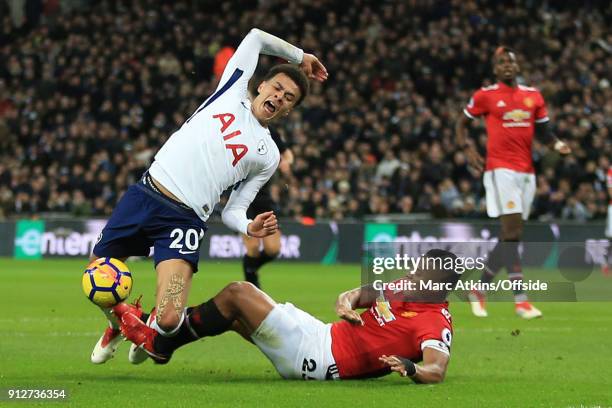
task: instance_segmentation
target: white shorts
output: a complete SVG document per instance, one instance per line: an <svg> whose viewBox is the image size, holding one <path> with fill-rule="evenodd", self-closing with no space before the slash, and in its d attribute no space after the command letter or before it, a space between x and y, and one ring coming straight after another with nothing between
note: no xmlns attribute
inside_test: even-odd
<svg viewBox="0 0 612 408"><path fill-rule="evenodd" d="M534 173L525 173L503 168L499 168L484 172L484 185L486 193L486 203L487 213L489 217L496 218L501 215L514 214L522 214L523 221L529 218L531 206L535 196L536 188L536 179Z"/></svg>
<svg viewBox="0 0 612 408"><path fill-rule="evenodd" d="M252 339L259 349L267 356L281 376L286 379L312 379L321 380L338 378L338 373L331 350L331 324L326 324L307 313L297 308L291 303L277 304L251 336Z"/></svg>

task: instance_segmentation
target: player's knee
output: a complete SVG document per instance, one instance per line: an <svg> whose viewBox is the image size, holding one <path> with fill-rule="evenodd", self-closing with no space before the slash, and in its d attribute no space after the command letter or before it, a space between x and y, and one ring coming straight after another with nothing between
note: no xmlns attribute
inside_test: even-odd
<svg viewBox="0 0 612 408"><path fill-rule="evenodd" d="M242 282L233 282L228 285L224 290L229 297L233 301L238 301L244 298L253 296L258 290L252 283L248 282L240 281Z"/></svg>
<svg viewBox="0 0 612 408"><path fill-rule="evenodd" d="M280 246L277 247L267 248L264 249L265 254L269 257L272 258L276 258L279 256L280 252Z"/></svg>
<svg viewBox="0 0 612 408"><path fill-rule="evenodd" d="M280 254L281 244L280 240L270 240L264 243L264 248L263 250L266 255L271 258L276 258Z"/></svg>
<svg viewBox="0 0 612 408"><path fill-rule="evenodd" d="M246 248L246 252L247 256L254 258L257 258L259 255L259 246L247 246Z"/></svg>
<svg viewBox="0 0 612 408"><path fill-rule="evenodd" d="M246 250L246 255L247 255L251 257L257 257L259 254L259 240L251 237L244 239L245 248Z"/></svg>
<svg viewBox="0 0 612 408"><path fill-rule="evenodd" d="M182 322L181 315L172 310L167 310L160 314L158 313L156 317L156 321L159 328L168 333L175 331Z"/></svg>

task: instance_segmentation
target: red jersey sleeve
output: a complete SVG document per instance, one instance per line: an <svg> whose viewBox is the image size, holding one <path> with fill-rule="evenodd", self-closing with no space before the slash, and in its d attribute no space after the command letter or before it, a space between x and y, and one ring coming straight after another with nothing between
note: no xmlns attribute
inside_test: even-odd
<svg viewBox="0 0 612 408"><path fill-rule="evenodd" d="M477 118L477 117L488 113L487 99L485 93L481 90L477 90L470 99L463 112L469 117L473 119Z"/></svg>
<svg viewBox="0 0 612 408"><path fill-rule="evenodd" d="M541 123L548 122L549 120L546 104L544 99L540 92L538 92L537 95L537 99L534 118L536 123Z"/></svg>
<svg viewBox="0 0 612 408"><path fill-rule="evenodd" d="M417 339L420 344L421 351L428 347L444 353L450 356L450 350L452 339L452 329L451 316L447 309L443 309L439 312L432 312L438 314L436 317L432 316L427 319L423 319L417 331Z"/></svg>

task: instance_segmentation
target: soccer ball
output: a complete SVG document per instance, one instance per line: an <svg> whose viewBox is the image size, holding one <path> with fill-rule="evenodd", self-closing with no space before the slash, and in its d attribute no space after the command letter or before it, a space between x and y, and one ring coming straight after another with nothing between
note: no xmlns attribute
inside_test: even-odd
<svg viewBox="0 0 612 408"><path fill-rule="evenodd" d="M82 287L85 294L94 304L103 307L111 307L128 298L132 287L132 278L128 268L124 263L117 259L108 257L98 259L89 264L82 277Z"/></svg>

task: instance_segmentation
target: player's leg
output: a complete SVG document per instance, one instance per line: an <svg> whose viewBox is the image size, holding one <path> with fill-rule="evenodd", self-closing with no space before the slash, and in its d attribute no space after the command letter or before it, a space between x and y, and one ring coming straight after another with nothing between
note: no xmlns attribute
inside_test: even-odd
<svg viewBox="0 0 612 408"><path fill-rule="evenodd" d="M174 351L180 347L204 337L215 336L230 330L236 331L247 339L261 324L276 304L269 296L248 282L234 282L227 286L213 298L199 305L186 309L185 317L175 336L171 337L164 337L151 328L146 326L139 320L125 314L122 319L122 328L127 337L133 342L142 344L144 350L153 357L156 362L163 363L167 362Z"/></svg>
<svg viewBox="0 0 612 408"><path fill-rule="evenodd" d="M488 216L492 218L498 218L502 213L502 202L499 192L499 181L494 169L484 172L483 179L486 195L486 207ZM503 265L502 256L502 250L503 246L500 239L493 249L488 255L484 270L480 280L484 283L491 283ZM486 292L473 290L468 295L468 299L470 303L473 314L478 317L487 317L486 304Z"/></svg>
<svg viewBox="0 0 612 408"><path fill-rule="evenodd" d="M142 333L140 337L130 337L129 333L125 336L134 343L130 346L128 360L133 364L139 364L145 361L150 353L155 357L151 347L148 351L146 345L152 342L157 335L162 338L182 337L184 335L181 331L187 317L189 309L185 308L197 260L193 263L183 259L166 259L157 263L156 269L157 275L156 305L150 315L137 319L149 330ZM114 313L125 319L135 319L139 316L134 316L130 309L121 309L114 307ZM160 362L164 362L165 358L160 357Z"/></svg>
<svg viewBox="0 0 612 408"><path fill-rule="evenodd" d="M507 271L509 280L515 282L522 282L523 278L522 267L520 258L519 247L523 231L523 222L521 214L509 214L500 216L501 226L502 260ZM526 302L528 297L525 292L519 289L514 291L515 303Z"/></svg>
<svg viewBox="0 0 612 408"><path fill-rule="evenodd" d="M182 259L169 259L158 263L156 267L157 277L156 308L156 316L151 326L163 336L171 337L176 334L181 325L185 315L185 307L191 285L194 270L192 265L188 262Z"/></svg>
<svg viewBox="0 0 612 408"><path fill-rule="evenodd" d="M109 308L98 306L107 319L109 325L104 332L95 345L91 355L91 361L95 364L100 364L105 362L112 358L122 340L123 340L120 334L120 322L112 312L112 308ZM101 257L92 254L88 262L90 263ZM120 259L123 263L128 257L124 257Z"/></svg>
<svg viewBox="0 0 612 408"><path fill-rule="evenodd" d="M506 222L506 227L502 222L502 232L505 238L506 248L504 257L509 280L517 282L523 282L523 274L519 251L519 247L523 234L523 222L528 219L536 190L536 179L534 174L518 173L514 173L515 182L519 187L521 195L521 217L510 219ZM528 301L527 294L522 289L514 290L515 308L516 314L525 319L530 319L537 318L542 316L542 312L534 306Z"/></svg>
<svg viewBox="0 0 612 408"><path fill-rule="evenodd" d="M279 229L273 234L264 238L263 239L263 249L260 254L260 258L262 259L262 266L266 263L270 262L274 260L279 256L281 248L281 233Z"/></svg>
<svg viewBox="0 0 612 408"><path fill-rule="evenodd" d="M258 287L260 287L258 271L265 264L272 261L277 258L280 252L281 236L280 230L275 232L275 233L262 239L263 243L263 249L260 251L260 239L242 235L246 250L245 256L243 258L243 267L245 280L253 284Z"/></svg>
<svg viewBox="0 0 612 408"><path fill-rule="evenodd" d="M484 283L491 283L499 271L504 265L509 273L509 280L522 281L523 277L518 247L522 237L523 225L523 220L528 218L531 205L535 192L535 178L533 174L520 173L507 169L496 169L485 172L484 183L486 194L487 213L490 217L495 218L499 217L501 225L500 239L489 255L481 279ZM473 291L468 296L473 312L476 316L483 317L487 316L485 305L485 293L481 291ZM516 304L528 306L526 295L523 290L515 290L514 294Z"/></svg>
<svg viewBox="0 0 612 408"><path fill-rule="evenodd" d="M259 268L260 240L259 238L251 237L243 235L243 242L247 251L243 257L243 265L244 279L249 282L258 287L260 287L258 274L257 272Z"/></svg>
<svg viewBox="0 0 612 408"><path fill-rule="evenodd" d="M90 262L102 257L112 257L124 261L129 256L146 256L149 252L149 245L139 232L139 225L146 215L137 203L142 203L146 198L136 186L131 186L117 204L92 251ZM101 364L112 358L122 339L119 330L119 322L110 309L100 307L108 322L108 326L94 347L91 356L91 361L96 364Z"/></svg>

